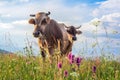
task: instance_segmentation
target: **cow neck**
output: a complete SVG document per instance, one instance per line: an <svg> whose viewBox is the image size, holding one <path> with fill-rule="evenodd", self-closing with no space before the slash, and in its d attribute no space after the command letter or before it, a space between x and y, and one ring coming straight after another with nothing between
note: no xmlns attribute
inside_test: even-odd
<svg viewBox="0 0 120 80"><path fill-rule="evenodd" d="M45 36L46 35L40 34L39 39L45 40L46 39Z"/></svg>

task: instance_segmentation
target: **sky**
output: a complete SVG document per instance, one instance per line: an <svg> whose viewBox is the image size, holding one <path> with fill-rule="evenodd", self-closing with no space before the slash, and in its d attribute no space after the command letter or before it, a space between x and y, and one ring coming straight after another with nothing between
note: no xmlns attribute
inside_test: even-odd
<svg viewBox="0 0 120 80"><path fill-rule="evenodd" d="M89 53L89 54L93 53L97 55L99 55L97 51L98 51L103 48L105 49L104 51L118 55L120 54L120 4L120 0L0 0L0 45L0 49L2 49L10 51L14 51L23 50L27 43L27 38L28 38L32 45L36 47L37 45L37 40L33 37L32 33L34 28L33 25L28 24L28 20L30 19L30 16L28 15L33 14L39 12L46 12L50 11L51 13L50 17L58 22L62 22L66 24L67 25L73 25L77 27L77 26L81 25L83 26L79 29L84 33L82 35L78 35L78 40L74 43L73 50L74 53ZM95 46L96 40L97 39L100 45L100 47L98 46L93 47L94 44ZM97 32L96 30L96 24L98 24L97 28ZM100 23L97 22L101 21L100 22ZM85 49L85 50L83 49L84 47ZM89 48L89 50L86 49Z"/></svg>

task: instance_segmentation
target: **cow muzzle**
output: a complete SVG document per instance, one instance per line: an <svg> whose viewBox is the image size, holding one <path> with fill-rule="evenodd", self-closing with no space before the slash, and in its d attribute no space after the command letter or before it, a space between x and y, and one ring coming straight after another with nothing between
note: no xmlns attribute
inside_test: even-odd
<svg viewBox="0 0 120 80"><path fill-rule="evenodd" d="M38 38L40 34L39 30L38 32L34 32L33 35L33 36L37 38L37 36Z"/></svg>
<svg viewBox="0 0 120 80"><path fill-rule="evenodd" d="M75 37L74 35L72 38L73 41L76 41L77 39L76 35Z"/></svg>

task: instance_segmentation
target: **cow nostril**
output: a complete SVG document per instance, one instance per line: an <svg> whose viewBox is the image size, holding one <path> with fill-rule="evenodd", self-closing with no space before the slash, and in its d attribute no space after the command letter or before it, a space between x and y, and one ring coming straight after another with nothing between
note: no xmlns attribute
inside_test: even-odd
<svg viewBox="0 0 120 80"><path fill-rule="evenodd" d="M77 39L76 35L75 37L74 35L72 38L73 41L76 41Z"/></svg>
<svg viewBox="0 0 120 80"><path fill-rule="evenodd" d="M33 33L34 37L38 37L40 33L39 32L35 32Z"/></svg>
<svg viewBox="0 0 120 80"><path fill-rule="evenodd" d="M39 32L36 32L36 35L39 35Z"/></svg>

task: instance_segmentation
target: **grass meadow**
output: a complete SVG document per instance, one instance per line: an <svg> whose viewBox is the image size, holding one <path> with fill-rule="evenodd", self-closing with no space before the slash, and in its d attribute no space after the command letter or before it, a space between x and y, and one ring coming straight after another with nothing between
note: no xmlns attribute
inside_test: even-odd
<svg viewBox="0 0 120 80"><path fill-rule="evenodd" d="M120 63L116 61L112 60L107 60L106 58L102 57L91 59L86 59L78 57L77 58L70 53L67 57L63 58L60 58L56 56L53 57L54 59L53 63L51 65L48 58L47 57L45 62L43 62L41 57L39 56L29 56L31 55L23 56L15 54L0 54L0 80L120 80ZM72 61L71 59L72 57Z"/></svg>

